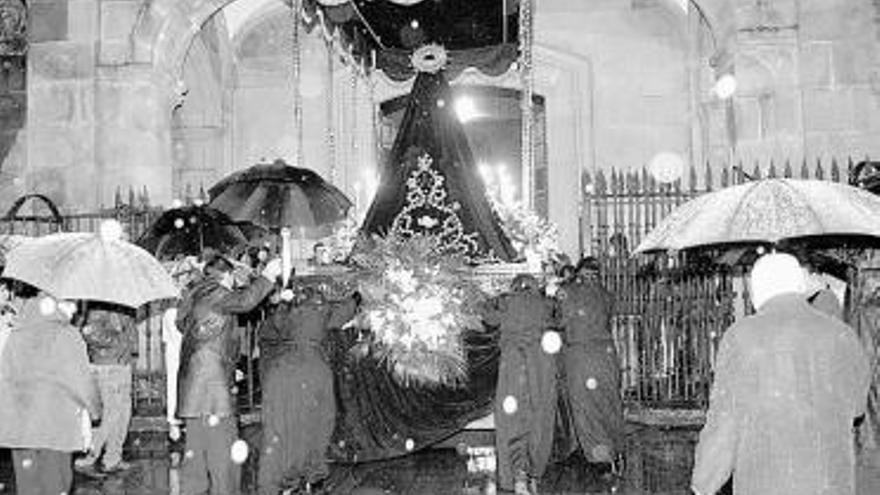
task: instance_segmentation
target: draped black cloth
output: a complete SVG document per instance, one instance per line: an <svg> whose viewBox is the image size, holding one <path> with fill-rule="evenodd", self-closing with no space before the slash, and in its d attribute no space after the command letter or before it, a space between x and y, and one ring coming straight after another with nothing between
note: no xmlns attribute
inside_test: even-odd
<svg viewBox="0 0 880 495"><path fill-rule="evenodd" d="M488 328L483 332L472 332L465 337L466 354L469 367L468 378L462 387L401 385L386 366L370 356L357 358L349 351L356 343L356 337L349 333L337 332L331 333L328 345L335 374L335 389L337 400L337 424L330 453L335 460L345 462L359 462L388 458L407 454L443 440L462 430L468 423L491 413L496 385L499 354L497 329Z"/></svg>
<svg viewBox="0 0 880 495"><path fill-rule="evenodd" d="M473 235L475 247L467 254L469 258L491 257L503 261L511 261L517 256L486 196L484 184L478 173L472 152L462 126L455 116L451 91L443 71L436 73L419 73L414 83L400 128L394 142L389 158L383 167L380 185L362 226L362 231L371 234L386 235L393 232L392 226L399 215L408 215L408 226L418 234L437 234L446 224L451 209L461 222L463 235ZM430 172L419 176L417 185L413 180L426 154L431 160ZM431 189L433 184L446 194L440 199ZM442 178L438 183L435 172Z"/></svg>

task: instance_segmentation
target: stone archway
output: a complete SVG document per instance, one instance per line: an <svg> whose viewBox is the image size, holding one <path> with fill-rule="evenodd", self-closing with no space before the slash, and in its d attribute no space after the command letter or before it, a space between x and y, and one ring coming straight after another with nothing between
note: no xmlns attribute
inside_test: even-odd
<svg viewBox="0 0 880 495"><path fill-rule="evenodd" d="M140 15L132 34L133 60L139 63L151 64L156 72L174 82L179 81L184 59L196 35L206 20L223 8L238 0L156 0L146 4ZM732 0L688 0L694 4L704 18L715 40L716 50L714 57L718 59L732 52L736 29L734 11ZM281 0L288 4L290 0Z"/></svg>

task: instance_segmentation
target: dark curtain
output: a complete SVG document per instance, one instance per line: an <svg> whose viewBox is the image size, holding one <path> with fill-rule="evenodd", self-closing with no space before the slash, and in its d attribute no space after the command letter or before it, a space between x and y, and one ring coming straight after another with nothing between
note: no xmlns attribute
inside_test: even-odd
<svg viewBox="0 0 880 495"><path fill-rule="evenodd" d="M451 91L443 71L434 74L422 72L417 76L397 135L388 160L383 167L380 186L366 216L361 230L369 234L386 235L395 218L407 204L408 194L407 180L418 165L418 159L426 153L433 159L433 168L441 174L444 180L443 187L448 196L448 201L461 206L457 213L466 233L478 232L479 253L470 254L492 255L503 261L511 261L517 256L487 198L482 180L478 173L464 130L454 114Z"/></svg>
<svg viewBox="0 0 880 495"><path fill-rule="evenodd" d="M336 430L330 453L339 462L362 462L409 454L408 441L412 450L418 450L443 440L463 429L468 423L491 413L497 378L499 352L497 329L488 328L482 332L470 332L465 339L466 354L469 368L468 379L461 387L427 386L404 386L396 380L386 365L370 357L357 358L349 351L356 343L356 337L350 333L334 332L329 337L328 347L335 374L335 391L338 405Z"/></svg>

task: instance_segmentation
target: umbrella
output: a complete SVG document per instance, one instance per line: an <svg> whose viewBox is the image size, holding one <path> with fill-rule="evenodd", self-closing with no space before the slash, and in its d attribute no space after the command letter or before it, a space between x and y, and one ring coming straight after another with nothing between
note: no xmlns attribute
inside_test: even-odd
<svg viewBox="0 0 880 495"><path fill-rule="evenodd" d="M655 227L636 248L635 253L740 244L765 244L774 246L798 240L815 242L829 247L829 240L880 240L880 197L855 187L828 181L788 179L764 179L730 187L702 195L676 208Z"/></svg>
<svg viewBox="0 0 880 495"><path fill-rule="evenodd" d="M16 234L8 234L6 235L0 235L0 266L5 265L6 256L9 251L30 239L30 237Z"/></svg>
<svg viewBox="0 0 880 495"><path fill-rule="evenodd" d="M271 229L279 229L283 227L300 228L310 231L319 230L345 218L352 203L339 189L327 182L312 170L290 166L281 159L271 164L259 164L226 177L209 189L210 205L230 216L233 220L250 222Z"/></svg>
<svg viewBox="0 0 880 495"><path fill-rule="evenodd" d="M25 282L47 292L60 299L86 299L120 304L136 308L150 301L177 297L179 292L170 276L159 261L142 248L121 239L121 228L116 222L106 222L101 226L102 234L82 233L59 233L29 240L12 249L8 254L3 276Z"/></svg>
<svg viewBox="0 0 880 495"><path fill-rule="evenodd" d="M247 244L254 232L262 229L249 224L236 223L225 214L213 208L202 205L196 205L171 209L163 213L141 236L136 243L160 259L172 259L182 256L199 256L207 247L226 254L234 249Z"/></svg>

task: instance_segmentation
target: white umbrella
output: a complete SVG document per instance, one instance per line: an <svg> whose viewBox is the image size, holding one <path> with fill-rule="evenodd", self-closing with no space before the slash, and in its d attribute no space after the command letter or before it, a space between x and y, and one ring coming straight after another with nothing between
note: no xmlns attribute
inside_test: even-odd
<svg viewBox="0 0 880 495"><path fill-rule="evenodd" d="M136 308L150 301L179 297L179 292L170 276L159 261L142 248L121 239L121 227L115 220L102 223L100 234L86 233L60 233L32 239L13 248L7 255L3 276L25 282L49 293L58 299L77 299L103 301L120 304Z"/></svg>
<svg viewBox="0 0 880 495"><path fill-rule="evenodd" d="M661 221L636 248L635 253L666 250L679 250L693 247L753 243L772 244L802 238L846 238L863 237L880 238L880 197L862 189L847 185L828 181L788 179L764 179L730 187L702 195L679 206Z"/></svg>

